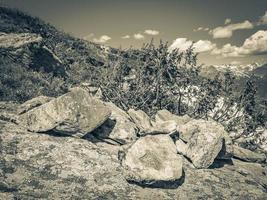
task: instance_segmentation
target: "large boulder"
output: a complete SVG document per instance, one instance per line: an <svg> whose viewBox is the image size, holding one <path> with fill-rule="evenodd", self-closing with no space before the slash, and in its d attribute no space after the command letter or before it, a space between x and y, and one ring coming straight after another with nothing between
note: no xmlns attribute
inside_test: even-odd
<svg viewBox="0 0 267 200"><path fill-rule="evenodd" d="M160 110L156 113L155 118L156 123L160 123L159 122L172 120L176 122L178 126L185 124L191 120L191 119L188 115L180 116L175 115L168 111L169 110L163 109L165 110Z"/></svg>
<svg viewBox="0 0 267 200"><path fill-rule="evenodd" d="M164 120L152 121L150 118L144 111L140 110L129 109L128 112L132 120L136 125L139 129L139 135L142 136L148 135L165 134L171 134L177 131L177 124L175 120Z"/></svg>
<svg viewBox="0 0 267 200"><path fill-rule="evenodd" d="M26 127L29 131L36 132L46 132L52 130L56 132L82 137L87 133L92 131L98 127L105 122L111 113L109 109L100 101L92 97L84 90L80 88L73 88L72 91L61 96L27 112L19 116L19 125Z"/></svg>
<svg viewBox="0 0 267 200"><path fill-rule="evenodd" d="M140 110L129 109L128 112L129 115L133 121L138 127L140 130L140 132L146 132L151 130L152 128L152 124L150 120L150 118L144 111Z"/></svg>
<svg viewBox="0 0 267 200"><path fill-rule="evenodd" d="M225 133L224 128L220 125L213 121L197 120L192 120L192 124L193 123L198 126L199 132L196 133L192 135L192 136L189 140L186 148L182 145L181 147L181 142L177 143L176 142L177 147L177 151L182 153L182 154L190 159L195 167L198 168L208 168L213 163L215 159L218 155L222 148L223 142L223 137Z"/></svg>
<svg viewBox="0 0 267 200"><path fill-rule="evenodd" d="M188 123L177 126L177 130L179 134L180 139L181 139L186 142L188 142L190 139L194 134L199 132L200 130L199 131L199 127L198 125L193 122L195 121L189 121Z"/></svg>
<svg viewBox="0 0 267 200"><path fill-rule="evenodd" d="M30 110L37 107L49 102L50 101L54 99L54 97L40 96L37 97L32 99L25 102L19 106L17 110L17 114L20 114L18 115L25 113Z"/></svg>
<svg viewBox="0 0 267 200"><path fill-rule="evenodd" d="M182 160L180 156L176 153L176 148L171 138L167 135L160 135L150 136L150 135L141 138L134 143L126 152L125 156L122 161L122 165L125 170L125 176L128 181L135 182L142 185L149 185L158 186L165 183L177 182L181 179L183 175L182 164Z"/></svg>
<svg viewBox="0 0 267 200"><path fill-rule="evenodd" d="M124 144L132 142L137 139L137 127L131 120L128 114L124 111L119 108L114 104L110 102L104 104L111 110L111 115L108 120L107 119L102 125L92 132L97 138L105 140L106 139L110 139L120 144Z"/></svg>
<svg viewBox="0 0 267 200"><path fill-rule="evenodd" d="M245 149L236 145L233 145L233 156L236 158L249 162L256 162L261 163L265 161L266 161L266 155L263 153L259 153L251 151L252 150Z"/></svg>

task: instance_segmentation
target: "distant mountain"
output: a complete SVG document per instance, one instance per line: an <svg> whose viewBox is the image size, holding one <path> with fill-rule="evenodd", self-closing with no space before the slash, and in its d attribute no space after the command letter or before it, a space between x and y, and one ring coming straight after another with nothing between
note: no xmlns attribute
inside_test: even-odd
<svg viewBox="0 0 267 200"><path fill-rule="evenodd" d="M258 90L259 95L264 99L266 100L267 98L267 63L257 68L250 72L250 74L252 74L256 77L255 79L257 80L255 80Z"/></svg>
<svg viewBox="0 0 267 200"><path fill-rule="evenodd" d="M251 63L253 64L243 65L226 64L218 65L206 65L202 66L200 70L200 74L204 77L210 78L214 78L217 74L226 73L224 72L228 71L232 72L235 76L240 77L248 77L250 74L250 72L260 67L260 64L256 63Z"/></svg>

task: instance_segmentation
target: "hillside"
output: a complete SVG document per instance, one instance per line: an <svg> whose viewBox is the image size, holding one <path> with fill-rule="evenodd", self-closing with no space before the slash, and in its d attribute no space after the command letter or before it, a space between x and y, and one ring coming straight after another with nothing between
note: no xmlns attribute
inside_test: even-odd
<svg viewBox="0 0 267 200"><path fill-rule="evenodd" d="M1 84L0 99L7 100L14 100L25 101L37 95L37 90L43 87L44 91L39 91L39 92L54 96L56 94L52 92L51 94L45 91L58 90L58 92L64 92L66 87L64 84L67 80L68 84L77 84L82 80L90 78L88 72L93 71L96 67L103 66L109 54L99 45L76 38L58 30L52 26L37 18L32 17L19 11L3 7L0 7L0 44L1 60L0 58L1 79L0 86ZM28 93L30 94L23 94L23 91L35 84L37 85L41 84ZM63 86L56 89L56 85ZM55 85L51 88L52 83ZM20 84L15 82L21 82Z"/></svg>

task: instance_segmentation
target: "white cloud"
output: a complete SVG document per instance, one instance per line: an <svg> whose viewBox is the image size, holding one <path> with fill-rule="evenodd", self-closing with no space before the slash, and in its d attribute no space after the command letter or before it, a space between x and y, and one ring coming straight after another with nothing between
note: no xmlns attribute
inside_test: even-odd
<svg viewBox="0 0 267 200"><path fill-rule="evenodd" d="M144 35L143 35L139 33L135 34L134 33L134 38L138 40L144 39Z"/></svg>
<svg viewBox="0 0 267 200"><path fill-rule="evenodd" d="M112 38L106 35L103 35L99 38L94 38L93 41L97 43L104 43L111 39Z"/></svg>
<svg viewBox="0 0 267 200"><path fill-rule="evenodd" d="M208 40L201 40L197 41L196 43L194 43L193 47L195 48L195 52L199 52L198 53L210 51L216 47L216 44L215 44Z"/></svg>
<svg viewBox="0 0 267 200"><path fill-rule="evenodd" d="M264 15L260 18L258 25L266 25L267 23L267 10Z"/></svg>
<svg viewBox="0 0 267 200"><path fill-rule="evenodd" d="M145 30L144 33L148 35L153 35L154 36L159 34L159 31L155 30Z"/></svg>
<svg viewBox="0 0 267 200"><path fill-rule="evenodd" d="M195 52L199 53L204 52L210 51L216 47L216 44L213 43L207 40L200 40L196 42L193 44L193 43L193 41L189 40L186 38L177 38L169 47L169 51L171 51L175 49L179 49L180 51L184 51L188 49L192 44L195 50Z"/></svg>
<svg viewBox="0 0 267 200"><path fill-rule="evenodd" d="M211 53L215 55L220 55L224 57L242 57L250 55L267 54L267 31L259 30L261 31L259 31L252 35L244 41L243 45L239 47L234 45L229 44L229 43L225 45L221 48L215 48Z"/></svg>
<svg viewBox="0 0 267 200"><path fill-rule="evenodd" d="M210 29L208 27L204 28L205 27L198 27L197 29L193 29L194 32L201 31L208 31Z"/></svg>
<svg viewBox="0 0 267 200"><path fill-rule="evenodd" d="M226 18L228 19L225 19L225 23L223 24L230 24L231 23L231 19L230 18Z"/></svg>
<svg viewBox="0 0 267 200"><path fill-rule="evenodd" d="M254 27L252 23L247 20L246 21L239 23L233 24L229 24L225 26L221 26L214 29L209 32L212 36L213 34L213 38L230 38L233 34L233 32L237 30L248 29L252 29Z"/></svg>
<svg viewBox="0 0 267 200"><path fill-rule="evenodd" d="M230 63L232 65L240 65L241 63L241 61L237 61L235 60Z"/></svg>
<svg viewBox="0 0 267 200"><path fill-rule="evenodd" d="M126 35L121 38L123 39L129 39L131 37L128 35Z"/></svg>

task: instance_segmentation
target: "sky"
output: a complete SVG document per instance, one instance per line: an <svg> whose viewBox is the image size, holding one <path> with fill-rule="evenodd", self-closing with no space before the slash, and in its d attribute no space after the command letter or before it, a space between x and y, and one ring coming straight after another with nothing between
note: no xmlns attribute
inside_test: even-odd
<svg viewBox="0 0 267 200"><path fill-rule="evenodd" d="M194 42L195 51L199 53L198 60L199 64L246 64L256 62L267 63L267 0L0 0L0 4L11 7L17 8L31 15L39 17L53 25L59 29L81 38L98 43L116 48L120 47L126 49L130 47L139 48L153 38L156 43L161 39L164 41L168 41L170 50L178 48L182 51L189 47Z"/></svg>

